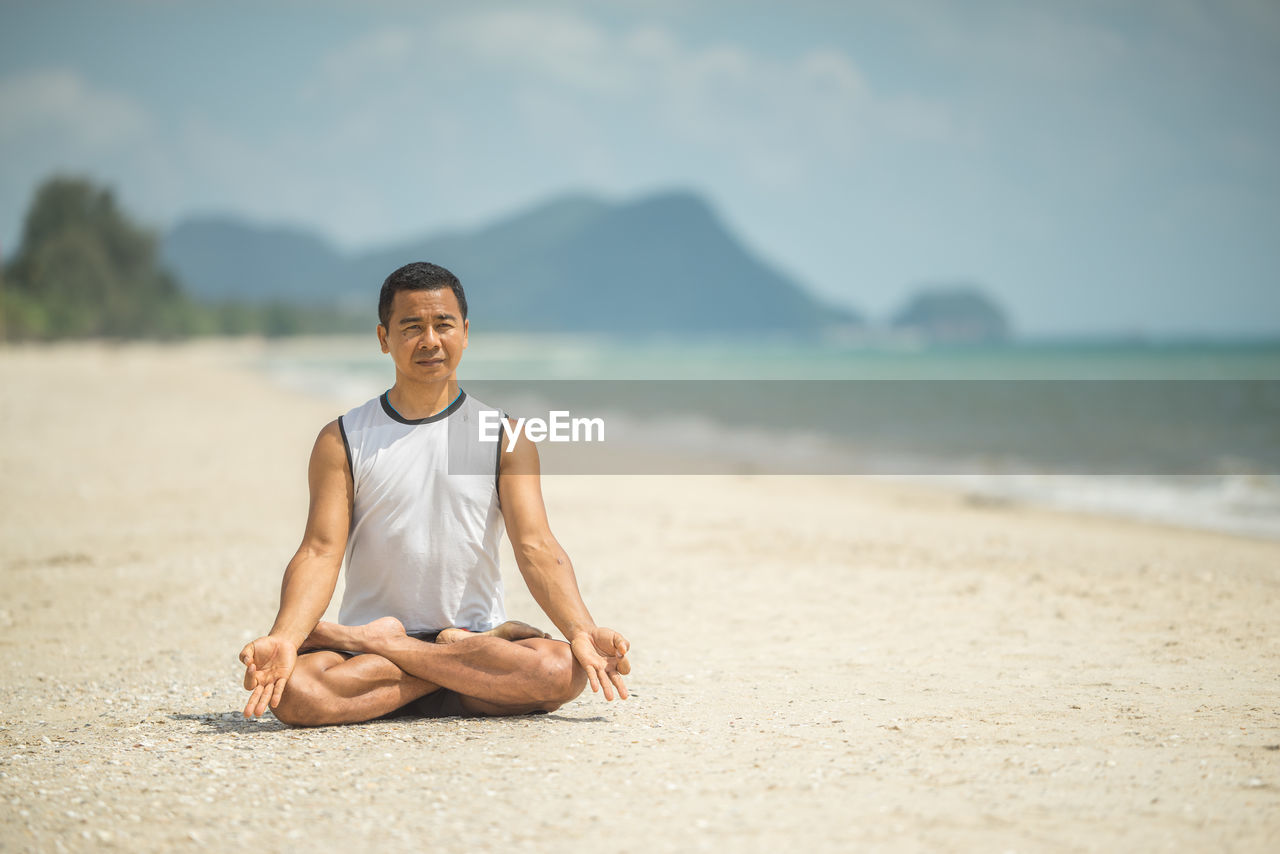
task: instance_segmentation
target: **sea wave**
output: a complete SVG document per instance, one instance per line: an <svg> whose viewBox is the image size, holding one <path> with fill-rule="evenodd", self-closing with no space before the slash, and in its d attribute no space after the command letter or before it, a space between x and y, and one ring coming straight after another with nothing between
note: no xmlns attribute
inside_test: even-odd
<svg viewBox="0 0 1280 854"><path fill-rule="evenodd" d="M885 356L868 357L852 379L613 380L599 378L602 363L612 371L637 355L596 341L560 352L591 351L595 379L549 379L591 373L580 359L552 358L541 379L464 381L464 386L481 399L514 415L539 415L556 408L605 418L610 454L586 448L544 456L544 470L583 473L725 473L855 475L929 482L995 501L1013 501L1280 540L1280 383L1274 380L1275 356L1247 351L1247 371L1227 359L1181 355L1185 363L1199 365L1199 381L1178 380L1177 359L1153 360L1147 353L1107 356L1116 367L1108 373L1097 353L1089 354L1087 376L1121 376L1143 356L1147 379L1078 381L1062 378L1085 373L1039 353L1047 378L985 379L999 370L942 380L955 361L942 358L895 373L915 379L876 379L869 367ZM384 357L365 356L366 346L274 349L258 366L285 386L333 400L338 408L354 406L385 389L393 378ZM480 362L479 375L509 376L525 345L517 341L498 351L499 361ZM711 360L690 359L681 376L714 374ZM734 362L717 351L714 366ZM990 366L998 363L997 355L984 355Z"/></svg>

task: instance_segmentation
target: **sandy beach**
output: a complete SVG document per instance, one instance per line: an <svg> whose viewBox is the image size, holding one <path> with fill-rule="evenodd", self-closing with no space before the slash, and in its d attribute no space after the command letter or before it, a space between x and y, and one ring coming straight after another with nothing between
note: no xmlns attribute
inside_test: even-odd
<svg viewBox="0 0 1280 854"><path fill-rule="evenodd" d="M544 488L553 528L572 557L594 617L633 641L632 699L611 704L588 694L552 715L510 719L400 720L306 731L242 718L240 645L270 628L283 567L298 542L306 509L305 465L315 433L341 411L331 403L282 389L244 367L259 343L0 348L0 641L8 657L0 697L0 850L165 850L718 851L1277 851L1280 840L1280 543L1032 509L943 491L849 477L547 477ZM508 549L503 560L511 615L546 625L521 583Z"/></svg>

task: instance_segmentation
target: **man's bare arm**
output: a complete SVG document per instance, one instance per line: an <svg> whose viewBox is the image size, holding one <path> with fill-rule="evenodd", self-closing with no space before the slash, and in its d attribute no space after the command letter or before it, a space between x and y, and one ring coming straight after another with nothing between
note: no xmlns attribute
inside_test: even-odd
<svg viewBox="0 0 1280 854"><path fill-rule="evenodd" d="M245 717L263 714L268 706L277 706L295 662L297 650L322 616L332 597L340 570L349 531L354 487L338 423L334 420L321 431L314 446L308 469L310 504L306 526L301 544L286 569L282 583L280 608L269 634L246 645L239 658L246 665L245 688L253 692L245 708Z"/></svg>
<svg viewBox="0 0 1280 854"><path fill-rule="evenodd" d="M534 599L571 644L576 659L586 671L593 691L603 689L606 699L613 699L613 687L625 700L627 691L621 676L630 672L630 665L626 657L630 644L620 633L596 625L581 596L574 570L568 556L550 530L541 490L539 461L535 444L521 437L512 451L502 450L499 484L499 497L506 527L520 571Z"/></svg>
<svg viewBox="0 0 1280 854"><path fill-rule="evenodd" d="M354 486L338 422L334 420L321 431L314 446L308 472L310 503L306 526L301 544L287 567L282 581L280 609L270 634L285 637L297 647L306 639L328 606L335 589L347 543L353 502Z"/></svg>

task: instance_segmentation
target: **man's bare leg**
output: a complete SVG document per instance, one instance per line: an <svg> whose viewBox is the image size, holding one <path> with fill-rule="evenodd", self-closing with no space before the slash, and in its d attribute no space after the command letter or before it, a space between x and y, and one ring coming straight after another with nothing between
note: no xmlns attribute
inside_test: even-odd
<svg viewBox="0 0 1280 854"><path fill-rule="evenodd" d="M565 643L544 638L543 633L522 623L505 624L504 632L460 634L455 642L430 643L407 637L399 621L388 617L364 626L351 627L322 621L303 645L303 649L325 648L300 656L275 715L287 724L307 726L354 722L377 718L443 686L459 694L463 709L474 714L498 716L553 710L582 693L587 678ZM361 653L348 660L332 649ZM513 641L503 638L502 633L525 637ZM424 678L428 672L438 674L437 678Z"/></svg>
<svg viewBox="0 0 1280 854"><path fill-rule="evenodd" d="M494 628L483 632L472 632L465 629L453 627L442 630L435 639L436 643L447 644L478 637L495 637L510 641L515 641L536 638L551 638L550 634L522 621L509 620ZM321 621L299 648L300 653L314 650L339 649L345 636L340 630L344 628L338 624L325 621Z"/></svg>
<svg viewBox="0 0 1280 854"><path fill-rule="evenodd" d="M510 641L491 635L475 634L460 642L437 644L409 638L398 620L386 617L360 627L321 622L315 630L332 647L384 657L408 674L430 684L445 687L463 696L484 704L484 714L520 714L536 711L551 711L579 695L586 684L586 674L577 664L567 643L539 637Z"/></svg>
<svg viewBox="0 0 1280 854"><path fill-rule="evenodd" d="M358 655L350 658L331 650L319 650L299 656L280 703L273 713L282 722L296 726L316 726L360 722L380 717L438 689L437 685L411 676L383 657L375 655Z"/></svg>
<svg viewBox="0 0 1280 854"><path fill-rule="evenodd" d="M440 632L436 639L435 643L453 643L472 638L487 636L497 637L509 641L514 641L537 638L551 638L550 634L522 621L509 620L494 628L483 632L472 632L459 628L447 628Z"/></svg>

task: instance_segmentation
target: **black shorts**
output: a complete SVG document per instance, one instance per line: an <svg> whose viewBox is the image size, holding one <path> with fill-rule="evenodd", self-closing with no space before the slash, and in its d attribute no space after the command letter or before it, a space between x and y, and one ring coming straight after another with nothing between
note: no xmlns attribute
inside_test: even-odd
<svg viewBox="0 0 1280 854"><path fill-rule="evenodd" d="M461 705L461 696L455 692L444 688L438 688L432 692L408 703L401 707L381 717L380 719L389 719L411 717L421 718L476 717L474 713L468 711Z"/></svg>

